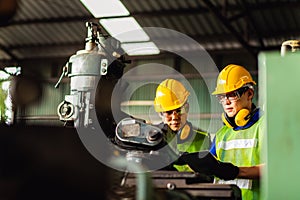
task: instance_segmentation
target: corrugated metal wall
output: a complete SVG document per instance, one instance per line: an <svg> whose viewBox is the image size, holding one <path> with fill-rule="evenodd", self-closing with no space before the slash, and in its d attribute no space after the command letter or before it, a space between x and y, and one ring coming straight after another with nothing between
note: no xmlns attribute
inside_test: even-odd
<svg viewBox="0 0 300 200"><path fill-rule="evenodd" d="M33 104L27 105L25 108L19 107L17 111L17 123L22 123L36 125L55 125L62 126L64 123L60 122L57 114L57 108L60 103L64 100L65 95L70 93L70 87L68 83L61 83L60 87L56 89L54 86L55 84L51 82L42 82L42 95L41 99Z"/></svg>

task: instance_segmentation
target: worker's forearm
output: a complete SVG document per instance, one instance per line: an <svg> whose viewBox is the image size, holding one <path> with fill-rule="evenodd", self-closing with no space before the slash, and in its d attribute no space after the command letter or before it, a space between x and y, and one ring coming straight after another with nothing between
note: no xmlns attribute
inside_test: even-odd
<svg viewBox="0 0 300 200"><path fill-rule="evenodd" d="M239 173L237 177L238 178L256 179L260 179L261 177L261 173L263 165L264 166L263 164L261 165L254 166L248 167L239 167Z"/></svg>

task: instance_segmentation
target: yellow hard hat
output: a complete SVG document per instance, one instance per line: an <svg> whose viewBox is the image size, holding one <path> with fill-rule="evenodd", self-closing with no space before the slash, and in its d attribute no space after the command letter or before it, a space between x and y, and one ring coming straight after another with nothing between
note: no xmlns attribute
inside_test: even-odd
<svg viewBox="0 0 300 200"><path fill-rule="evenodd" d="M154 100L154 107L156 112L163 112L173 110L179 108L184 105L187 100L190 93L189 93L183 85L183 84L176 80L172 79L167 79L160 83L156 90L156 96Z"/></svg>
<svg viewBox="0 0 300 200"><path fill-rule="evenodd" d="M256 83L252 78L252 77L248 71L243 67L238 65L232 64L230 64L225 67L220 73L217 79L217 86L215 90L212 94L213 95L222 94L237 90L238 89L246 85L247 84L251 84L256 85Z"/></svg>

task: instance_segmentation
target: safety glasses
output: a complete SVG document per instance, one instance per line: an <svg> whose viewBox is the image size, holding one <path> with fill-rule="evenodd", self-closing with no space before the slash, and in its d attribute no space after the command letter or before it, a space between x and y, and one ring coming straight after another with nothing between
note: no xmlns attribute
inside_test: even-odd
<svg viewBox="0 0 300 200"><path fill-rule="evenodd" d="M163 115L169 117L167 116L171 116L171 115L176 113L177 114L182 114L187 113L187 104L185 104L181 107L173 110L162 112Z"/></svg>
<svg viewBox="0 0 300 200"><path fill-rule="evenodd" d="M216 95L216 97L221 105L223 103L226 102L226 100L229 100L230 102L234 102L238 101L241 97L249 88L250 87L243 87L239 89L232 92L231 92L224 94L220 94Z"/></svg>

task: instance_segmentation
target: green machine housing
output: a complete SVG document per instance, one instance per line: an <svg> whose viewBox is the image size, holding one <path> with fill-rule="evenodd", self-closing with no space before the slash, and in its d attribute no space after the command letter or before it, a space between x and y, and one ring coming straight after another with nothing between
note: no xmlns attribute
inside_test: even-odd
<svg viewBox="0 0 300 200"><path fill-rule="evenodd" d="M263 193L263 199L299 199L299 186L300 172L299 174L300 164L299 156L300 150L300 124L298 120L300 120L300 107L299 103L300 97L300 51L288 52L283 55L279 52L261 52L258 57L259 83L259 101L266 117L265 124L266 139L265 144L266 149L263 153L267 164L263 173L262 189Z"/></svg>

